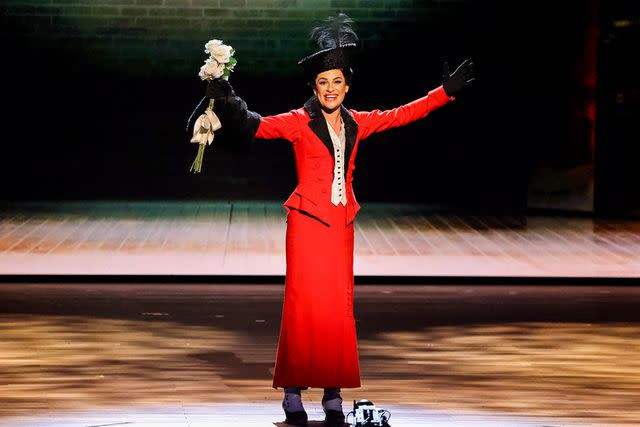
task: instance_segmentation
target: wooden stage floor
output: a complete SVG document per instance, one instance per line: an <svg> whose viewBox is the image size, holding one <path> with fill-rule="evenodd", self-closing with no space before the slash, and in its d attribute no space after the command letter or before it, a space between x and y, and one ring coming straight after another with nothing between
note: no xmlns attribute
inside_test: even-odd
<svg viewBox="0 0 640 427"><path fill-rule="evenodd" d="M281 391L270 388L283 294L282 285L104 284L2 283L0 292L0 427L213 426L282 426ZM345 402L365 398L392 412L392 426L449 426L498 427L637 426L640 419L640 288L632 286L599 286L596 278L592 286L489 286L357 285L355 307L363 388L342 390ZM303 397L314 426L321 426L320 390L308 390Z"/></svg>
<svg viewBox="0 0 640 427"><path fill-rule="evenodd" d="M280 202L260 201L209 202L203 201L131 202L122 201L79 202L48 203L0 203L0 275L174 275L178 276L203 275L284 276L285 211ZM446 215L422 206L366 203L356 218L354 272L358 276L613 277L640 277L640 220L619 221L557 216L475 216Z"/></svg>

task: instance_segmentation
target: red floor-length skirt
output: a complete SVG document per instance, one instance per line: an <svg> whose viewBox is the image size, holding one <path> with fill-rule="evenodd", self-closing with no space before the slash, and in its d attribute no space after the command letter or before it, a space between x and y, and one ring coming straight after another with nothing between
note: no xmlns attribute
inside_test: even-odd
<svg viewBox="0 0 640 427"><path fill-rule="evenodd" d="M273 388L286 387L348 388L360 386L360 377L355 322L353 314L353 296L354 282L353 271L354 223L346 224L346 207L341 204L337 206L330 204L330 226L302 211L290 209L287 215L285 296L273 384Z"/></svg>

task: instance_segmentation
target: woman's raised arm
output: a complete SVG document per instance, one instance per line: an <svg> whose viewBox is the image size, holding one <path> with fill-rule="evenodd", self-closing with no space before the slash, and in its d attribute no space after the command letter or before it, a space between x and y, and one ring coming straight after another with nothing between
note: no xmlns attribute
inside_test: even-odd
<svg viewBox="0 0 640 427"><path fill-rule="evenodd" d="M368 112L353 112L362 128L361 133L361 139L365 138L373 133L405 125L426 116L431 112L445 105L450 101L456 99L453 97L474 81L474 63L470 60L466 60L450 75L448 64L445 62L443 68L443 85L432 90L425 96L396 108L384 111L376 110Z"/></svg>
<svg viewBox="0 0 640 427"><path fill-rule="evenodd" d="M223 127L232 128L235 132L240 134L245 141L250 141L255 138L264 139L285 139L291 141L295 140L296 126L292 126L295 119L293 112L285 113L263 117L248 109L246 102L236 95L229 82L222 79L216 79L208 83L205 95L190 117L187 126L188 131L192 123L207 106L209 99L214 98L214 111L219 117Z"/></svg>
<svg viewBox="0 0 640 427"><path fill-rule="evenodd" d="M431 91L425 96L393 109L381 111L382 110L375 110L367 112L353 112L360 126L361 140L374 133L405 125L422 118L426 116L431 112L445 105L452 99L445 92L442 86Z"/></svg>

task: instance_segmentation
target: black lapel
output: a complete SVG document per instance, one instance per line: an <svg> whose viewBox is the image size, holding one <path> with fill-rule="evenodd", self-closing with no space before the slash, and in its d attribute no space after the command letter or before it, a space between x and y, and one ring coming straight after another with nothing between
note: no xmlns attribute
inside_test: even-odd
<svg viewBox="0 0 640 427"><path fill-rule="evenodd" d="M309 126L322 142L329 151L332 157L334 156L333 146L325 118L322 114L320 104L315 94L303 105L311 119L308 123ZM346 142L345 157L345 161L348 169L349 160L354 148L357 135L358 125L350 112L343 106L341 106L341 115L345 128L345 138Z"/></svg>
<svg viewBox="0 0 640 427"><path fill-rule="evenodd" d="M350 112L343 106L341 106L341 114L342 118L345 128L345 136L346 144L345 155L346 169L348 169L349 161L352 152L354 148L357 135L358 127L357 123Z"/></svg>
<svg viewBox="0 0 640 427"><path fill-rule="evenodd" d="M326 122L321 112L319 102L316 96L312 96L304 105L304 107L311 119L308 123L309 126L327 148L332 156L334 155L333 146Z"/></svg>

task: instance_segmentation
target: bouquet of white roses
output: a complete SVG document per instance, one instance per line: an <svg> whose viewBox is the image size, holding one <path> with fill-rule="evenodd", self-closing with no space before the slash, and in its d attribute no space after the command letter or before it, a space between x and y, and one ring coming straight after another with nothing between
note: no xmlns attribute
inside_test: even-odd
<svg viewBox="0 0 640 427"><path fill-rule="evenodd" d="M205 44L205 53L207 53L211 56L205 60L205 64L200 69L199 75L202 80L213 80L219 78L227 80L236 65L237 61L233 56L235 51L232 47L224 44L221 40L214 39L209 41Z"/></svg>
<svg viewBox="0 0 640 427"><path fill-rule="evenodd" d="M205 52L211 55L205 61L204 65L200 68L199 77L204 81L211 81L220 78L227 81L237 62L233 56L235 51L232 47L224 44L221 40L214 39L209 41L205 45ZM213 111L214 100L211 97L208 107L203 114L199 116L195 123L193 131L193 135L190 142L199 144L198 153L190 169L195 173L200 173L201 171L205 146L212 144L214 137L214 132L222 127L219 119Z"/></svg>

